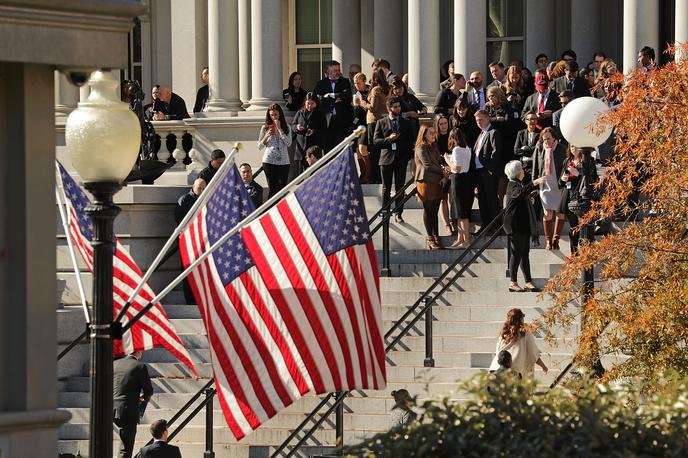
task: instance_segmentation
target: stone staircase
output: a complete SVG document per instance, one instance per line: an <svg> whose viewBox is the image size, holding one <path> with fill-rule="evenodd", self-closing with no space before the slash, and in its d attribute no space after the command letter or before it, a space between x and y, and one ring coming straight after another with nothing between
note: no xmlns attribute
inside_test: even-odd
<svg viewBox="0 0 688 458"><path fill-rule="evenodd" d="M509 308L516 306L523 309L529 322L535 319L548 307L547 302L540 302L536 293L511 293L507 291L505 238L500 237L433 307L433 339L435 367L424 368L425 349L424 322L422 318L387 357L388 386L385 390L356 392L345 401L344 439L347 444L390 428L391 390L403 388L422 399L453 392L456 381L468 378L489 366L495 349L497 335ZM197 307L183 304L183 295L177 289L163 300L164 307L194 360L201 380L191 378L188 369L162 349L147 351L142 359L148 364L155 391L137 434L137 448L149 440L148 423L160 418L169 418L206 383L211 373L207 343ZM420 205L413 197L404 211L405 224L390 224L391 264L392 277L381 279L384 330L388 330L461 252L452 250L430 252L424 249L425 239ZM123 211L116 223L116 231L144 271L148 266L174 226L172 216L174 203L187 187L129 186L116 196ZM217 457L268 457L320 400L318 396L308 395L295 403L239 443L235 441L225 423L217 401L214 405L214 449ZM60 451L84 455L88 454L88 412L89 408L88 346L82 345L58 364L60 381L59 406L73 413L71 421L60 429ZM58 235L58 276L64 286L62 300L66 305L58 309L59 350L83 330L83 315L76 303L76 286L63 239ZM547 375L535 371L542 384L549 384L570 359L574 343L562 337L551 348L537 335L538 346L546 353L544 360L551 370ZM569 244L566 237L561 252L531 251L531 268L536 285L543 286L549 277L561 268ZM181 447L183 456L203 456L205 435L205 416L202 412L174 439L173 444ZM333 415L316 432L302 452L306 455L326 452L335 443ZM180 271L178 256L172 256L150 280L157 291ZM370 216L380 207L380 186L364 185L365 202ZM376 248L382 247L379 232L374 239ZM90 293L90 278L86 275L87 289Z"/></svg>

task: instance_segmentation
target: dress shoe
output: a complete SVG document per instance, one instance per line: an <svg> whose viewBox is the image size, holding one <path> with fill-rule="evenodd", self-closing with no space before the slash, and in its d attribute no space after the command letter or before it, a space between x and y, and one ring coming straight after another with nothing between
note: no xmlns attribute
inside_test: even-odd
<svg viewBox="0 0 688 458"><path fill-rule="evenodd" d="M398 223L404 223L404 221L401 214L395 214L394 217L395 222Z"/></svg>

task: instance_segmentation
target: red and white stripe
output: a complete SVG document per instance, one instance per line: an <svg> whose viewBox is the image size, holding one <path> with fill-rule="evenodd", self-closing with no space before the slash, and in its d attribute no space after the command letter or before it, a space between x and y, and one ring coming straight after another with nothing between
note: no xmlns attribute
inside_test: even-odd
<svg viewBox="0 0 688 458"><path fill-rule="evenodd" d="M206 258L189 276L189 282L199 302L210 344L212 364L220 403L229 427L237 439L241 439L308 391L319 393L360 388L382 389L385 385L385 364L381 330L379 288L376 261L372 244L351 247L326 257L296 198L291 195L240 233L256 265L224 287L212 257ZM188 266L210 248L206 228L204 207L179 239L184 266Z"/></svg>
<svg viewBox="0 0 688 458"><path fill-rule="evenodd" d="M124 334L121 341L115 339L113 347L115 356L122 356L140 350L146 350L156 347L161 347L165 348L178 359L191 369L193 375L197 375L195 368L186 349L180 339L159 302L158 302L138 321ZM117 240L115 254L113 260L113 318L117 316L142 278L142 273L125 247ZM76 212L67 198L69 231L74 245L90 271L93 272L93 250L90 242L80 231ZM122 322L124 324L141 310L156 296L147 283L141 290L123 317Z"/></svg>

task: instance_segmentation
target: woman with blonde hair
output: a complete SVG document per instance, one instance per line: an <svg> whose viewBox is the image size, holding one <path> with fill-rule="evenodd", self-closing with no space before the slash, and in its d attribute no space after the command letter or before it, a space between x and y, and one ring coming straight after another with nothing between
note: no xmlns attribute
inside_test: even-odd
<svg viewBox="0 0 688 458"><path fill-rule="evenodd" d="M438 227L438 215L443 186L447 180L449 170L442 166L441 159L437 147L437 136L434 126L421 125L414 152L416 189L418 193L418 198L423 204L423 221L427 234L427 245L429 250L438 250L443 248L440 241Z"/></svg>
<svg viewBox="0 0 688 458"><path fill-rule="evenodd" d="M507 350L512 356L512 364L511 369L518 372L521 376L532 375L535 363L541 368L546 375L549 370L541 358L541 353L536 344L535 339L531 332L527 331L524 319L526 317L520 308L513 308L508 311L506 320L503 325L499 335L494 358L490 366L489 370L496 370L500 368L496 357L503 350Z"/></svg>

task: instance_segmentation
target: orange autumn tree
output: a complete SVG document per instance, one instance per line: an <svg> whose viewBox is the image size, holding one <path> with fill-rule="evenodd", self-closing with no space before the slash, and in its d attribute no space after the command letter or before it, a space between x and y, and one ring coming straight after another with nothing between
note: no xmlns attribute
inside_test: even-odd
<svg viewBox="0 0 688 458"><path fill-rule="evenodd" d="M605 121L613 125L616 138L615 153L599 186L605 191L581 223L623 215L636 215L629 203L634 191L640 191L639 222L622 225L619 232L599 238L591 244L582 243L579 251L568 260L563 268L548 284L545 291L553 296L555 304L541 319L550 338L554 326L569 329L579 317L582 322L575 359L578 365L591 367L600 355L624 355L619 363L606 368L608 379L634 375L652 379L664 370L673 369L684 375L688 373L688 64L685 60L647 73L636 71L627 76L619 95L622 103L605 115ZM593 297L581 307L572 307L580 298L581 269L597 268Z"/></svg>

